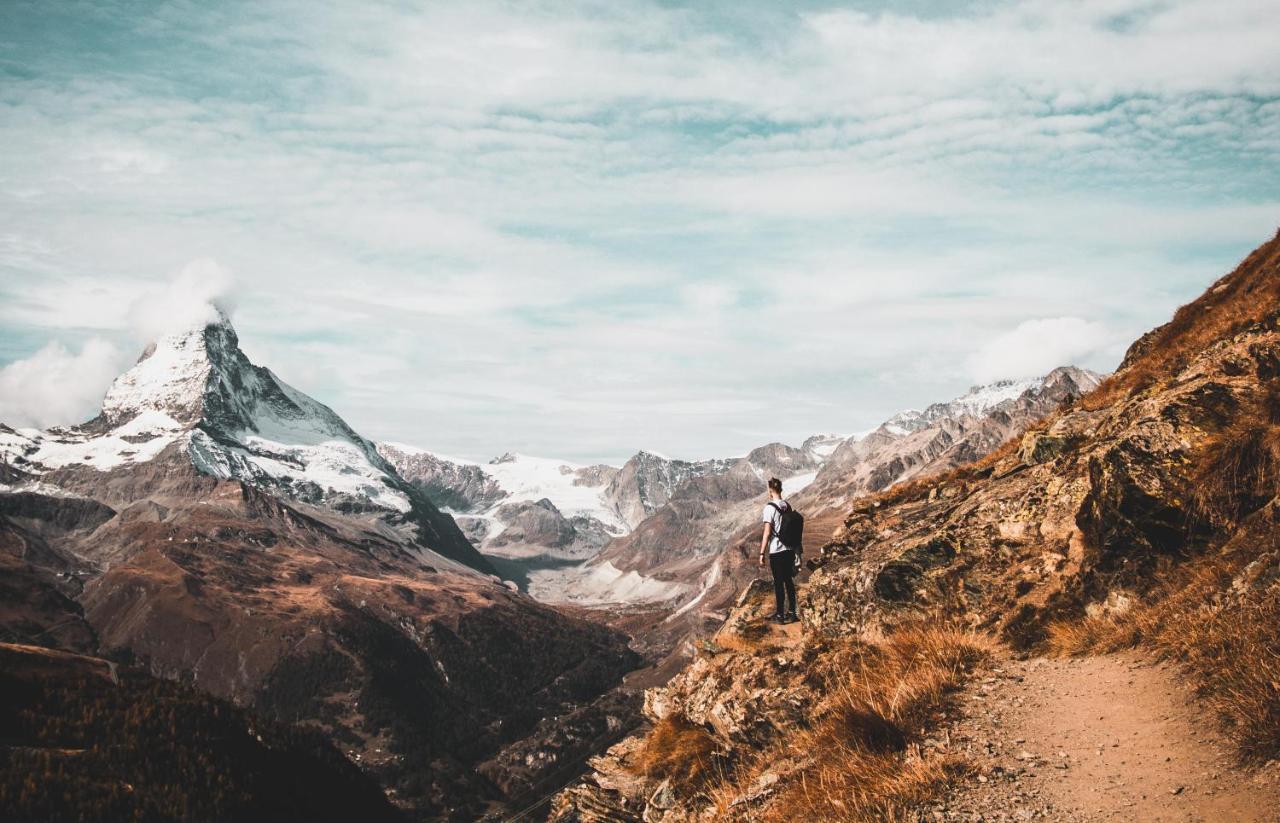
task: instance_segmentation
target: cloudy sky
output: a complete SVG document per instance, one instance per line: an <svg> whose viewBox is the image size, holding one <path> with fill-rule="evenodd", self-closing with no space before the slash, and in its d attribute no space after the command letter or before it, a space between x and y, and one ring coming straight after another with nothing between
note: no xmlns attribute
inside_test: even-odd
<svg viewBox="0 0 1280 823"><path fill-rule="evenodd" d="M480 460L509 449L568 458L621 460L640 446L687 458L734 454L766 441L864 429L899 409L953 396L975 382L1040 372L1065 361L1110 370L1131 340L1201 291L1280 225L1280 3L1251 0L812 4L678 3L27 3L5 0L0 22L0 420L22 425L74 422L94 415L104 387L150 336L211 298L229 302L248 355L339 411L361 432Z"/></svg>

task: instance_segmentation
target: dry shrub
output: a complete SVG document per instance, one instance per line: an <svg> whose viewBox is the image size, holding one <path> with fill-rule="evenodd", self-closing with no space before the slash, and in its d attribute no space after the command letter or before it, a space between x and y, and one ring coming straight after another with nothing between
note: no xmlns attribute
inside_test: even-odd
<svg viewBox="0 0 1280 823"><path fill-rule="evenodd" d="M809 728L792 730L773 747L739 763L731 779L709 792L720 819L774 821L890 821L910 818L910 810L932 798L967 768L962 760L946 755L920 756L917 741L937 723L975 666L990 653L990 641L972 632L937 626L900 629L884 642L873 646L851 643L826 655L838 671L830 677L826 696ZM743 800L762 777L781 761L804 764L792 773L784 773L769 801L760 806Z"/></svg>
<svg viewBox="0 0 1280 823"><path fill-rule="evenodd" d="M944 793L949 784L971 771L964 759L951 755L940 755L927 758L869 754L856 748L838 748L810 769L804 770L760 819L766 823L789 823L796 820L869 823L873 821L904 821L917 819L913 811Z"/></svg>
<svg viewBox="0 0 1280 823"><path fill-rule="evenodd" d="M925 474L897 484L874 494L859 502L859 508L870 506L878 506L889 507L925 499L932 488L954 482L964 482L974 479L981 468L989 463L984 459L975 463L953 468L939 473Z"/></svg>
<svg viewBox="0 0 1280 823"><path fill-rule="evenodd" d="M1196 477L1192 499L1197 514L1211 526L1220 527L1239 524L1246 516L1260 508L1274 496L1280 483L1280 429L1270 425L1258 426L1243 416L1239 421L1222 432L1209 444L1206 456Z"/></svg>
<svg viewBox="0 0 1280 823"><path fill-rule="evenodd" d="M1078 620L1063 621L1052 623L1047 627L1047 644L1051 652L1063 656L1081 656L1094 652L1115 650L1116 647L1128 647L1134 643L1121 641L1125 627L1117 617L1109 616L1091 616Z"/></svg>
<svg viewBox="0 0 1280 823"><path fill-rule="evenodd" d="M901 629L863 658L862 665L846 677L842 688L835 689L836 705L864 706L899 726L908 737L919 731L935 710L942 708L944 698L960 686L973 666L989 653L990 641L974 633L943 626L921 626Z"/></svg>
<svg viewBox="0 0 1280 823"><path fill-rule="evenodd" d="M658 780L669 779L676 792L691 792L702 788L719 767L714 739L707 730L678 717L669 717L657 722L646 737L631 764L636 773Z"/></svg>
<svg viewBox="0 0 1280 823"><path fill-rule="evenodd" d="M1179 573L1176 579L1154 594L1150 600L1121 615L1092 617L1076 622L1055 624L1049 628L1051 650L1072 655L1114 651L1142 644L1154 649L1160 657L1182 662L1196 675L1200 692L1223 721L1245 758L1260 759L1280 756L1280 624L1280 584L1273 583L1238 596L1229 596L1235 576L1245 567L1247 558L1229 559L1220 556L1199 560Z"/></svg>

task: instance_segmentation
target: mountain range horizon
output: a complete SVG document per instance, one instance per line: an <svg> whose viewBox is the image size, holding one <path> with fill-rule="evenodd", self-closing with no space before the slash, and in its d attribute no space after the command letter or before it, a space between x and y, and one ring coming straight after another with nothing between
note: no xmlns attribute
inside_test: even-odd
<svg viewBox="0 0 1280 823"><path fill-rule="evenodd" d="M186 304L177 314L191 319L185 326L169 322L164 329L139 347L139 360L144 359L161 338L185 335L208 326L225 326L232 329L235 305L214 300L207 303ZM648 453L665 459L704 460L724 456L719 454L685 455L673 457L667 453L641 444L628 452L600 457L585 457L578 455L566 461L582 465L600 464L621 465L630 456L637 453ZM437 456L457 462L469 462L479 464L499 462L506 455L559 459L550 453L512 448L499 443L489 453L468 455L450 454L432 450ZM1036 376L1032 374L1016 374L995 379L986 383L971 383L964 394L972 394L984 388L1011 386ZM877 422L862 429L854 427L842 435L835 432L809 433L800 439L817 436L846 437L869 433L881 423ZM423 443L393 437L381 438L382 442L421 448ZM754 442L731 456L743 456L758 444ZM910 413L919 410L908 406L901 406L898 413ZM96 415L96 411L80 423L86 422ZM74 426L79 424L72 422L61 426ZM21 428L39 428L29 426Z"/></svg>

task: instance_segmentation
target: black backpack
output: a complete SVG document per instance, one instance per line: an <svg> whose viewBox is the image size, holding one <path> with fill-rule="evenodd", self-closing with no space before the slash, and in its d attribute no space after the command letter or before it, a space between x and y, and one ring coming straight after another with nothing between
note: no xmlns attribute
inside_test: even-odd
<svg viewBox="0 0 1280 823"><path fill-rule="evenodd" d="M780 513L780 524L776 536L785 548L793 550L798 554L802 552L802 544L804 524L804 516L788 503L785 509L777 503L772 502L768 505L772 506Z"/></svg>

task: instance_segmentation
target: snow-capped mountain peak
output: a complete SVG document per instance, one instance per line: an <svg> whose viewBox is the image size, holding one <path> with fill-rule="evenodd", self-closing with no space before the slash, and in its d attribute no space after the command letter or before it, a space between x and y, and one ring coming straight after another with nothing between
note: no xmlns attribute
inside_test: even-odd
<svg viewBox="0 0 1280 823"><path fill-rule="evenodd" d="M237 334L225 314L220 313L217 321L202 327L164 336L149 345L136 364L114 381L105 395L101 415L83 426L36 433L16 457L36 472L77 463L103 471L152 459L172 444L184 449L199 470L216 476L246 480L313 503L340 501L406 513L412 506L394 473L369 442L357 434L329 408L282 382L268 369L253 365L239 348Z"/></svg>
<svg viewBox="0 0 1280 823"><path fill-rule="evenodd" d="M966 393L949 401L932 404L923 410L908 409L895 414L883 423L880 430L894 436L903 436L927 427L943 419L958 419L965 416L982 417L1003 404L1016 400L1029 392L1034 396L1059 380L1070 379L1084 392L1097 385L1100 380L1097 374L1072 367L1062 367L1042 377L1013 380L1000 380L988 384L972 386Z"/></svg>
<svg viewBox="0 0 1280 823"><path fill-rule="evenodd" d="M189 424L197 422L202 414L205 391L214 367L215 352L225 346L236 347L238 341L224 314L218 323L165 336L150 344L134 366L114 380L104 397L102 414L108 424L118 425L145 411L160 412L178 423Z"/></svg>
<svg viewBox="0 0 1280 823"><path fill-rule="evenodd" d="M237 334L225 314L206 326L162 337L149 346L136 364L114 381L105 396L101 415L81 426L38 431L0 430L0 457L11 467L31 479L48 477L109 491L112 484L100 482L92 472L130 474L138 465L163 460L164 470L143 472L143 476L156 476L184 466L201 474L236 480L274 495L378 521L379 533L400 540L410 554L435 566L492 570L447 516L442 515L421 492L403 480L377 450L328 407L283 382L268 369L252 364L240 349Z"/></svg>

